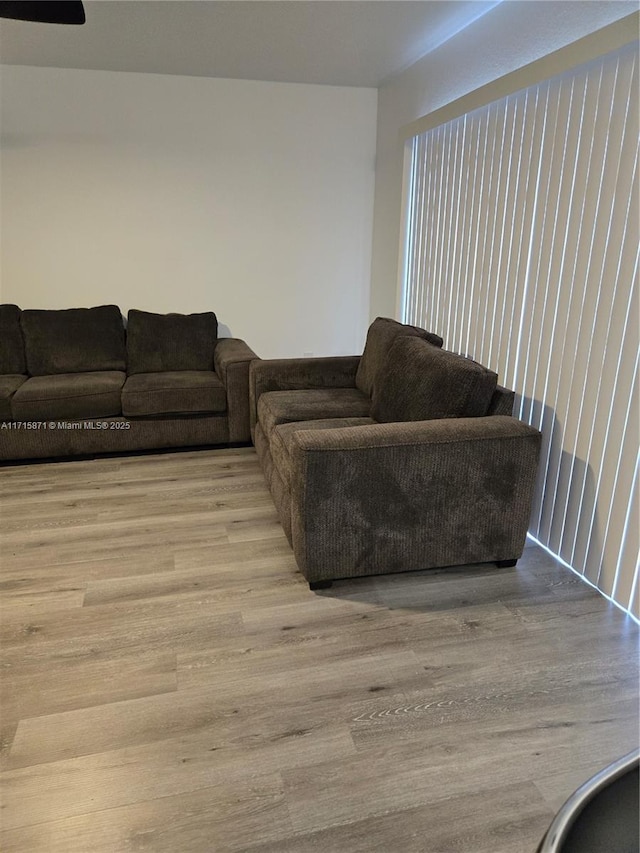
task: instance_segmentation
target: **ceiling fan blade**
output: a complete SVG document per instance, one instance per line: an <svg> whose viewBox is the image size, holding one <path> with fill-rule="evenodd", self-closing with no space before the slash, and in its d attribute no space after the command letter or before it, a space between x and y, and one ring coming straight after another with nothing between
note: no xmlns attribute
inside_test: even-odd
<svg viewBox="0 0 640 853"><path fill-rule="evenodd" d="M86 19L83 4L80 0L45 0L41 2L37 0L26 0L26 2L0 2L0 17L26 21L62 24L72 24L77 25L84 24Z"/></svg>

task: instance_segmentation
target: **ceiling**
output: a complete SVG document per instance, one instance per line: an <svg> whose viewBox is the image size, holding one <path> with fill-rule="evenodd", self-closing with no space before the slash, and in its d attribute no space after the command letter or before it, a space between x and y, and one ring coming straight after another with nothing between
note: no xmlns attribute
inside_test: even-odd
<svg viewBox="0 0 640 853"><path fill-rule="evenodd" d="M0 60L5 64L137 72L351 86L375 87L399 73L495 6L500 0L296 0L92 0L85 0L86 25L70 26L4 20L0 25Z"/></svg>

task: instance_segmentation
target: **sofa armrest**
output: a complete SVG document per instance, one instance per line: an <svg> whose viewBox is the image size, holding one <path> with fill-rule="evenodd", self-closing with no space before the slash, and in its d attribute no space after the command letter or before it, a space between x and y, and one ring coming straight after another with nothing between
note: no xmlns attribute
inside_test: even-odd
<svg viewBox="0 0 640 853"><path fill-rule="evenodd" d="M498 384L494 392L488 408L486 412L487 415L503 415L512 416L515 402L515 392Z"/></svg>
<svg viewBox="0 0 640 853"><path fill-rule="evenodd" d="M291 454L292 539L295 556L305 577L310 581L464 564L517 559L521 556L528 527L535 484L541 436L539 431L507 415L477 418L379 424L324 430L299 430L293 436Z"/></svg>
<svg viewBox="0 0 640 853"><path fill-rule="evenodd" d="M225 387L227 398L227 410L229 425L229 442L234 443L250 442L249 393L249 367L252 360L258 357L243 340L232 338L219 338L214 351L214 368L217 375Z"/></svg>
<svg viewBox="0 0 640 853"><path fill-rule="evenodd" d="M253 362L250 369L249 385L251 432L253 437L256 422L258 401L261 394L269 391L282 390L297 390L317 388L355 388L355 378L361 356L334 356L305 358L258 360Z"/></svg>

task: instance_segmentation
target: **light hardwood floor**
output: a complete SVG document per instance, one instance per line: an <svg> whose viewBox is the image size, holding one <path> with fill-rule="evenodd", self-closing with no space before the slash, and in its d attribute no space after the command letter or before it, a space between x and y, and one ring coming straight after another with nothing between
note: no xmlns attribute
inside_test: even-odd
<svg viewBox="0 0 640 853"><path fill-rule="evenodd" d="M202 853L240 851L255 853L457 853L533 853L558 805L593 772L635 747L638 739L637 625L538 548L530 545L515 570L483 566L339 582L323 593L311 593L295 565L252 449L233 449L0 468L1 562L2 811L0 849L5 853Z"/></svg>

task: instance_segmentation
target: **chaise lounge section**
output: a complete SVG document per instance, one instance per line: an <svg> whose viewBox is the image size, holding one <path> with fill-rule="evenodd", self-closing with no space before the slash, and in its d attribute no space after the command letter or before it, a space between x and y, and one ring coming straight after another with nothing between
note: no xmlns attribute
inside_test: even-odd
<svg viewBox="0 0 640 853"><path fill-rule="evenodd" d="M253 440L282 523L301 571L313 590L328 585L336 579L486 562L513 566L522 554L528 526L541 438L539 431L511 417L515 393L498 385L496 374L468 358L442 350L442 339L425 331L380 317L370 327L363 356L257 361L249 368Z"/></svg>

